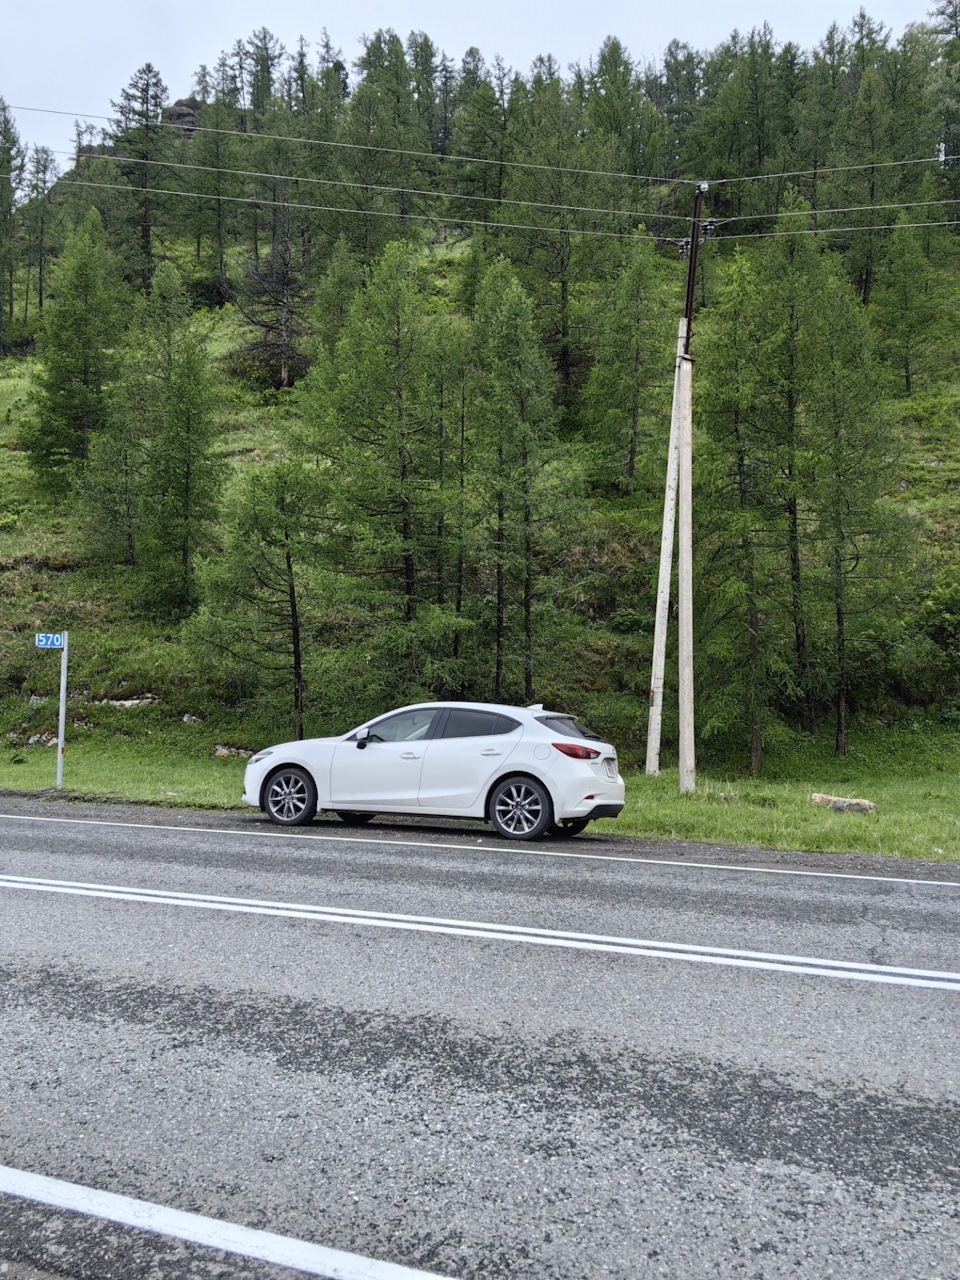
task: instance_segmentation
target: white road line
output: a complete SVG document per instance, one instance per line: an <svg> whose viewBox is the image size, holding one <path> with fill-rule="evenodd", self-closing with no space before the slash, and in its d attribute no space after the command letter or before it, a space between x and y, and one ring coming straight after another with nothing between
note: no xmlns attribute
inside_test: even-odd
<svg viewBox="0 0 960 1280"><path fill-rule="evenodd" d="M156 1204L0 1165L0 1193L143 1230L333 1280L443 1280L437 1274L384 1262L303 1241Z"/></svg>
<svg viewBox="0 0 960 1280"><path fill-rule="evenodd" d="M45 892L156 905L206 909L359 926L372 927L547 946L577 950L668 959L895 985L922 987L960 992L960 973L926 970L819 958L552 930L543 928L359 910L315 905L253 900L112 885L0 875L0 889Z"/></svg>
<svg viewBox="0 0 960 1280"><path fill-rule="evenodd" d="M235 829L203 828L169 824L151 824L89 819L61 818L31 815L0 814L0 819L114 827L142 830L238 836L249 839L258 836L271 839L286 839L432 849L436 848L475 852L487 852L553 858L656 865L684 869L707 869L716 871L839 879L960 889L960 881L941 881L906 877L884 876L710 863L632 856L544 850L514 843L489 846L477 843L462 843L332 835L265 828L247 831Z"/></svg>

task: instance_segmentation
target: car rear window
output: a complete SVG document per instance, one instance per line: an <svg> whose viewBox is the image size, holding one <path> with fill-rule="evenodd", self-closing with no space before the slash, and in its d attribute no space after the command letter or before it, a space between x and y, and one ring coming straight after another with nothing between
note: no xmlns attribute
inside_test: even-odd
<svg viewBox="0 0 960 1280"><path fill-rule="evenodd" d="M553 732L570 737L576 737L588 740L605 742L607 740L580 724L574 717L555 714L553 715L540 715L535 717L538 722L544 725Z"/></svg>
<svg viewBox="0 0 960 1280"><path fill-rule="evenodd" d="M447 720L440 736L444 738L459 738L509 733L520 727L518 722L509 717L493 712L453 708L449 711Z"/></svg>

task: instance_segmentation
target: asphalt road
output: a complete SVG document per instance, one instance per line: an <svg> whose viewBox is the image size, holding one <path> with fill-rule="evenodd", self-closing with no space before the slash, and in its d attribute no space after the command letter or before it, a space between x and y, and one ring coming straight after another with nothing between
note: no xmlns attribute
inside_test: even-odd
<svg viewBox="0 0 960 1280"><path fill-rule="evenodd" d="M253 813L230 815L0 800L0 1164L450 1277L592 1280L596 1277L868 1277L872 1280L958 1280L960 1267L960 984L960 866L630 842L601 837L514 847L471 825L388 823L350 833L333 819L296 833L278 833ZM0 1257L11 1278L279 1277L294 1273L0 1194Z"/></svg>

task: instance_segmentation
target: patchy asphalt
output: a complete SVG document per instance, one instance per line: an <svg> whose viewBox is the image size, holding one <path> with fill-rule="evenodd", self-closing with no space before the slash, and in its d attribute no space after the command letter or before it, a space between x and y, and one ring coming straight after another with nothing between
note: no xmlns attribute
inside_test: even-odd
<svg viewBox="0 0 960 1280"><path fill-rule="evenodd" d="M960 1006L955 993L455 937L0 889L0 1163L462 1279L590 1280L594 1277L852 1277L955 1280L960 1274ZM299 834L279 833L256 815L46 802L3 795L0 810L0 874L415 914L949 971L960 971L960 865L851 855L790 854L592 836L528 847L501 842L473 824L381 822L355 832L326 819ZM112 1280L173 1276L275 1279L292 1273L0 1196L0 1262L24 1272ZM767 874L764 869L833 871L863 879Z"/></svg>

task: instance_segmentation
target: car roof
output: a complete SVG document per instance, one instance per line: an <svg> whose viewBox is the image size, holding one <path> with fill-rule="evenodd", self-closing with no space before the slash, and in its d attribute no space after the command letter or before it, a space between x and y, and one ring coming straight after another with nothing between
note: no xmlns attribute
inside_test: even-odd
<svg viewBox="0 0 960 1280"><path fill-rule="evenodd" d="M509 714L526 714L541 713L551 715L568 715L565 713L545 710L543 704L533 704L526 707L488 702L454 701L430 701L394 708L373 719L377 719L383 716L409 710L446 709L454 708L459 709L479 710Z"/></svg>

